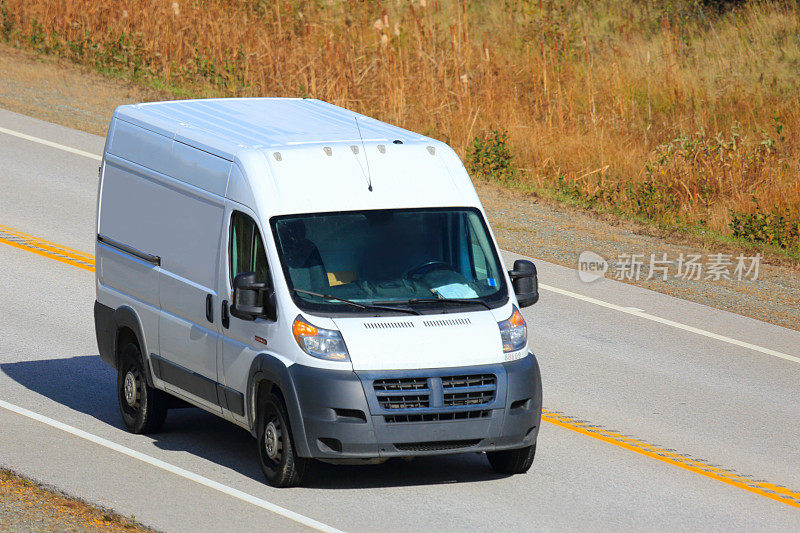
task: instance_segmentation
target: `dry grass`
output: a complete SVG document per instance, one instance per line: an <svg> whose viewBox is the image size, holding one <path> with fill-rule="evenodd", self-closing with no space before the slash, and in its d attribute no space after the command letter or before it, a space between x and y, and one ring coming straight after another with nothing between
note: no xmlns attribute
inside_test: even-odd
<svg viewBox="0 0 800 533"><path fill-rule="evenodd" d="M59 492L48 489L5 469L0 469L0 527L5 531L70 531L120 533L128 532L145 533L154 531L135 522L133 518L126 518L108 510L92 506L79 500L71 498Z"/></svg>
<svg viewBox="0 0 800 533"><path fill-rule="evenodd" d="M1 0L0 36L13 43L169 86L186 95L310 95L440 138L465 155L473 140L495 127L505 130L519 171L512 185L592 205L600 205L667 225L702 226L723 234L737 234L792 249L800 247L800 90L800 12L794 3L751 1L746 7L720 15L702 11L695 0L632 1L502 0L478 2L435 0L302 0L280 1L254 0Z"/></svg>

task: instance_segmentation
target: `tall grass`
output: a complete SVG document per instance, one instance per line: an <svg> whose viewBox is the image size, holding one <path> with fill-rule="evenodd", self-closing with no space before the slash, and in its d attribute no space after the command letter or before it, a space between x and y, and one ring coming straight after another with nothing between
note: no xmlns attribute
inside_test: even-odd
<svg viewBox="0 0 800 533"><path fill-rule="evenodd" d="M500 0L481 2L449 0L103 0L1 0L0 37L20 46L66 57L93 66L172 86L187 95L243 95L314 96L440 138L464 154L490 132L505 131L518 169L502 183L647 218L662 225L697 226L794 249L800 247L800 12L794 2L752 2L721 14L693 0ZM782 234L771 241L760 234Z"/></svg>

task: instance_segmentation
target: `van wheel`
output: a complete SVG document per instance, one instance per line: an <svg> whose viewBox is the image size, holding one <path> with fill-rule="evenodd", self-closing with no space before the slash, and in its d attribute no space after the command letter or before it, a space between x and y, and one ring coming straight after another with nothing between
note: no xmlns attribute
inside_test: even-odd
<svg viewBox="0 0 800 533"><path fill-rule="evenodd" d="M120 411L127 430L135 434L159 432L162 427L166 418L168 409L168 396L163 392L148 386L145 377L140 350L136 344L130 343L123 347L118 364L117 389Z"/></svg>
<svg viewBox="0 0 800 533"><path fill-rule="evenodd" d="M530 468L534 460L536 445L518 449L489 452L485 452L489 462L495 471L502 474L519 474L526 473Z"/></svg>
<svg viewBox="0 0 800 533"><path fill-rule="evenodd" d="M269 484L275 487L291 487L300 485L307 470L310 459L298 457L294 446L285 406L281 398L271 392L262 399L259 409L258 445L260 464Z"/></svg>

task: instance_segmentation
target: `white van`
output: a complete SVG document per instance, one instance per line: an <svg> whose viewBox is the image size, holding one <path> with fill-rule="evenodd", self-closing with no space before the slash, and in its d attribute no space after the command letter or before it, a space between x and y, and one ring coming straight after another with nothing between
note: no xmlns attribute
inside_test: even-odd
<svg viewBox="0 0 800 533"><path fill-rule="evenodd" d="M541 415L541 381L537 361L528 348L526 324L518 309L538 300L536 269L530 261L517 261L507 273L476 193L458 156L445 144L315 99L252 98L181 101L119 106L111 121L100 170L97 216L95 323L100 356L118 370L118 404L126 427L135 434L159 431L170 407L195 405L249 430L257 439L260 463L270 485L297 486L313 459L339 463L380 462L388 458L466 452L485 452L492 467L503 473L524 473L532 464Z"/></svg>

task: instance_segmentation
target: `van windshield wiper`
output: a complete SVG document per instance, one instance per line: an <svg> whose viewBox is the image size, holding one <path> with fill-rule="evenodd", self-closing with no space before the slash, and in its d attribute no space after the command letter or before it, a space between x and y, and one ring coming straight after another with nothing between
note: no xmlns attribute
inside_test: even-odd
<svg viewBox="0 0 800 533"><path fill-rule="evenodd" d="M396 303L400 303L408 305L416 304L437 303L446 303L462 305L467 305L476 304L484 306L487 309L491 310L491 306L480 298L474 299L437 298L415 298L413 299L397 301ZM374 302L378 305L388 303L390 302Z"/></svg>
<svg viewBox="0 0 800 533"><path fill-rule="evenodd" d="M364 304L350 300L334 296L306 290L303 289L293 288L294 291L299 293L306 294L328 300L339 301L360 309L367 309L404 312L416 315L422 314L413 309L401 307L388 306L371 304Z"/></svg>

